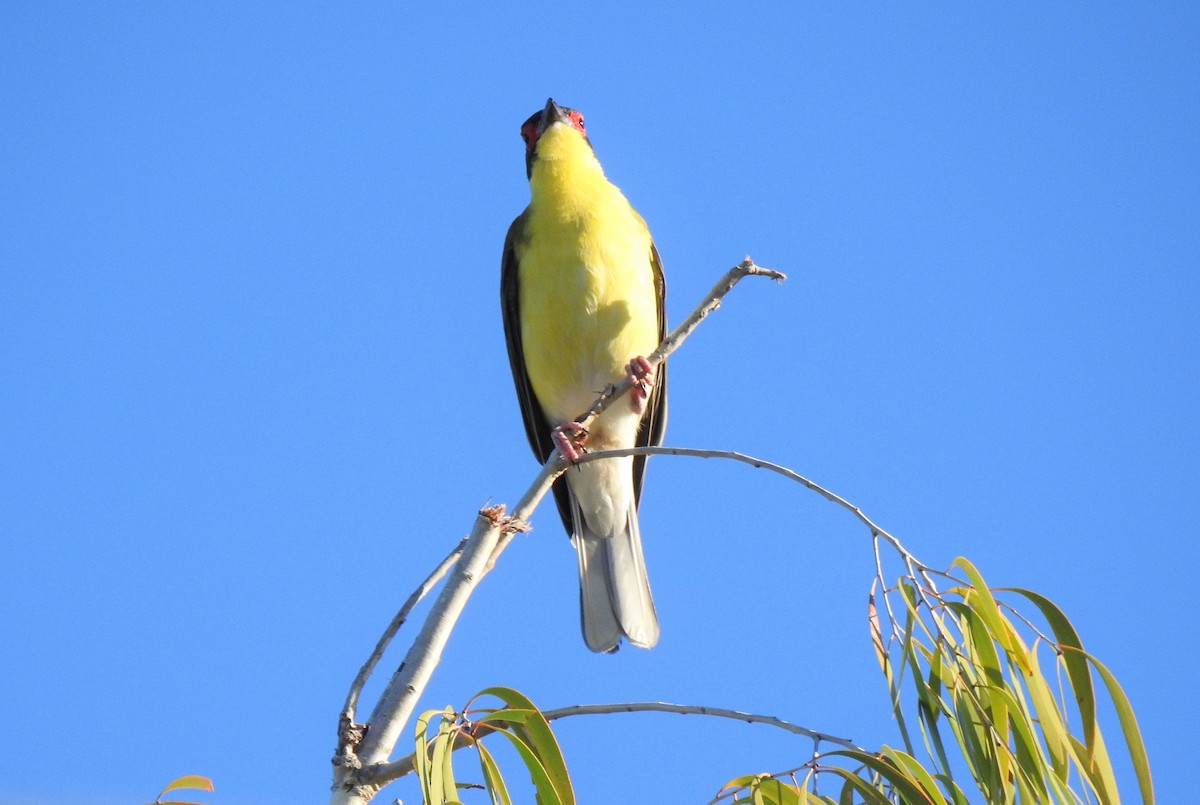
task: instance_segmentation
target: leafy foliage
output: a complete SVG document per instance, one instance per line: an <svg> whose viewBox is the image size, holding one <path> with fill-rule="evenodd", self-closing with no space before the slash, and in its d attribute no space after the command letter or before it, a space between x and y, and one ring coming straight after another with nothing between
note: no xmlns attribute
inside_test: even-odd
<svg viewBox="0 0 1200 805"><path fill-rule="evenodd" d="M479 692L458 714L449 708L424 712L417 720L414 760L425 804L434 805L449 805L460 802L458 791L468 788L483 788L494 805L510 805L513 801L493 755L480 741L486 735L499 734L506 737L522 759L534 787L539 805L575 805L574 793L561 751L545 717L527 697L510 688L492 687ZM482 785L461 783L456 780L451 760L454 750L464 746L473 746L478 753L483 781ZM472 708L476 701L485 695L500 699L504 707Z"/></svg>
<svg viewBox="0 0 1200 805"><path fill-rule="evenodd" d="M934 571L917 561L892 540L907 570L893 586L884 588L881 564L867 606L869 629L904 748L818 750L804 765L780 773L745 775L729 780L712 802L744 805L948 805L1028 803L1120 803L1115 776L1096 714L1101 706L1092 672L1098 675L1117 718L1143 803L1154 803L1148 760L1131 706L1111 672L1084 649L1077 632L1059 608L1040 594L1021 589L989 589L977 569L966 558L955 559L948 572ZM545 716L524 695L504 687L483 690L461 710L426 711L417 721L414 762L426 804L449 805L467 788L483 789L493 805L511 805L513 799L493 755L481 741L493 732L505 736L521 757L541 805L574 805L574 796L565 762ZM451 760L455 748L475 747L483 783L458 783ZM486 696L498 698L505 706L474 709L475 701ZM818 792L821 779L834 782L835 796ZM1025 604L1029 614L1006 602L1009 598ZM1053 683L1042 669L1053 668ZM940 591L934 579L949 583Z"/></svg>
<svg viewBox="0 0 1200 805"><path fill-rule="evenodd" d="M1120 803L1113 767L1097 720L1098 702L1092 672L1098 673L1118 720L1143 803L1155 802L1147 757L1129 701L1108 669L1084 650L1077 632L1060 609L1042 595L1023 589L991 590L969 560L957 558L946 573L924 567L892 540L908 571L891 588L884 588L881 565L867 607L871 637L888 689L903 748L884 746L877 752L843 749L817 754L805 766L779 774L738 777L726 784L714 801L771 805L826 803L833 805L912 803L963 805L977 801L988 803ZM841 784L836 799L818 794L819 776L838 778ZM996 594L1025 601L1039 617L1028 616ZM1048 658L1056 675L1053 683L1043 670ZM938 590L934 577L950 581L945 591ZM806 773L800 782L794 775L802 768Z"/></svg>

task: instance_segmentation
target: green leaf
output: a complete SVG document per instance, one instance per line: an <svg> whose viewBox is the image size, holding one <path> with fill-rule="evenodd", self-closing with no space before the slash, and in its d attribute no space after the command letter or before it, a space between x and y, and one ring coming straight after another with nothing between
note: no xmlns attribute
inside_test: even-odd
<svg viewBox="0 0 1200 805"><path fill-rule="evenodd" d="M942 697L942 691L944 687L942 676L943 656L942 652L934 652L929 659L929 669L927 686L928 702L922 702L923 707L919 714L923 733L927 748L932 747L929 751L937 760L940 770L947 775L951 773L949 761L937 722L942 712L949 709Z"/></svg>
<svg viewBox="0 0 1200 805"><path fill-rule="evenodd" d="M1032 717L1024 703L1017 698L1012 689L1006 687L990 691L993 698L1003 700L1010 719L1011 732L1014 749L1010 750L1007 742L997 748L998 756L1004 761L1002 767L1004 780L1011 780L1013 773L1010 762L1015 754L1017 784L1025 793L1021 801L1049 801L1045 778L1051 774L1042 756Z"/></svg>
<svg viewBox="0 0 1200 805"><path fill-rule="evenodd" d="M496 727L495 731L507 738L517 751L526 767L536 792L539 805L566 805L559 796L544 766L528 743L510 729Z"/></svg>
<svg viewBox="0 0 1200 805"><path fill-rule="evenodd" d="M1067 760L1069 745L1066 726L1063 721L1058 705L1040 668L1036 651L1030 653L1030 673L1024 678L1041 730L1044 742L1049 754L1052 769L1057 779L1067 782L1069 775Z"/></svg>
<svg viewBox="0 0 1200 805"><path fill-rule="evenodd" d="M872 644L881 671L886 677L890 677L888 665L888 655L882 638L877 605L876 607L874 592L869 596L868 609L868 622Z"/></svg>
<svg viewBox="0 0 1200 805"><path fill-rule="evenodd" d="M1025 597L1038 608L1049 625L1061 649L1061 659L1065 667L1082 722L1085 743L1089 748L1093 745L1097 728L1095 699L1091 675L1083 652L1082 643L1073 626L1062 611L1050 600L1035 592L1019 588L1007 588L1012 592Z"/></svg>
<svg viewBox="0 0 1200 805"><path fill-rule="evenodd" d="M518 724L513 730L529 748L543 769L556 799L564 805L574 805L574 795L566 765L559 746L545 717L527 697L511 688L503 687L488 687L479 695L490 695L501 699L511 710L499 711L511 719L514 711L521 713Z"/></svg>
<svg viewBox="0 0 1200 805"><path fill-rule="evenodd" d="M1094 762L1089 763L1085 762L1081 766L1081 772L1090 785L1101 805L1116 805L1119 801L1114 784L1110 786L1111 768L1106 775L1101 764ZM1072 734L1069 739L1077 756L1085 759L1094 751L1094 747L1090 748L1086 746ZM1097 739L1099 743L1104 743L1102 737L1097 732Z"/></svg>
<svg viewBox="0 0 1200 805"><path fill-rule="evenodd" d="M954 697L956 716L961 725L965 756L984 790L1000 790L1009 774L1009 757L997 750L997 742L1007 743L1007 709L1002 699L997 698L991 692L1005 684L991 635L977 609L959 602L946 602L947 611L957 618L965 638L954 665L959 677L956 681Z"/></svg>
<svg viewBox="0 0 1200 805"><path fill-rule="evenodd" d="M956 690L953 698L955 714L951 723L954 727L955 735L971 773L983 792L999 789L1000 785L994 757L994 747L983 724L979 704L968 687L961 685Z"/></svg>
<svg viewBox="0 0 1200 805"><path fill-rule="evenodd" d="M853 794L856 790L863 799L864 805L894 805L885 794L869 783L848 770L834 766L829 768L829 772L842 777L845 781L839 800L840 805L853 805Z"/></svg>
<svg viewBox="0 0 1200 805"><path fill-rule="evenodd" d="M838 805L854 805L854 800L855 786L847 781L843 786L840 792L838 800Z"/></svg>
<svg viewBox="0 0 1200 805"><path fill-rule="evenodd" d="M934 777L940 782L945 793L945 797L951 805L971 805L965 794L952 777L946 774L939 774Z"/></svg>
<svg viewBox="0 0 1200 805"><path fill-rule="evenodd" d="M805 805L844 805L839 800L835 800L830 797L818 795L804 789L803 794Z"/></svg>
<svg viewBox="0 0 1200 805"><path fill-rule="evenodd" d="M963 598L982 618L993 638L1004 650L1017 657L1023 657L1022 648L1013 640L1015 633L1008 621L1003 617L995 600L980 573L966 558L959 556L951 564L951 568L958 567L965 572L972 587L962 591Z"/></svg>
<svg viewBox="0 0 1200 805"><path fill-rule="evenodd" d="M942 798L939 788L932 777L917 760L910 755L890 748L885 745L880 751L901 771L911 780L921 788L929 800L940 802Z"/></svg>
<svg viewBox="0 0 1200 805"><path fill-rule="evenodd" d="M420 714L415 721L414 729L415 733L414 744L414 766L421 789L424 802L428 803L434 801L434 793L431 787L430 765L429 761L427 732L429 720L440 715L440 711L429 710Z"/></svg>
<svg viewBox="0 0 1200 805"><path fill-rule="evenodd" d="M934 801L927 796L918 783L907 776L904 770L900 769L886 758L855 750L838 750L825 756L841 755L858 761L883 777L896 791L906 803L924 803L928 805L933 805ZM837 767L833 767L834 772L838 771Z"/></svg>
<svg viewBox="0 0 1200 805"><path fill-rule="evenodd" d="M1080 651L1100 674L1116 710L1144 804L1150 805L1154 804L1154 794L1148 759L1134 713L1126 695L1115 677L1098 659L1087 653Z"/></svg>
<svg viewBox="0 0 1200 805"><path fill-rule="evenodd" d="M725 795L733 791L748 788L758 777L758 775L743 775L730 779L718 792L718 797Z"/></svg>
<svg viewBox="0 0 1200 805"><path fill-rule="evenodd" d="M454 728L455 712L448 706L442 712L437 735L434 741L433 755L430 766L432 776L431 787L439 798L434 802L447 803L457 801L457 786L452 765L452 757L454 749Z"/></svg>
<svg viewBox="0 0 1200 805"><path fill-rule="evenodd" d="M800 805L800 792L797 788L783 783L777 779L770 777L762 777L754 784L753 788L757 789L764 801L764 805Z"/></svg>
<svg viewBox="0 0 1200 805"><path fill-rule="evenodd" d="M1003 677L999 656L996 652L992 634L978 608L967 604L956 602L947 602L947 609L958 617L960 623L965 624L963 645L960 650L978 670L982 671L981 678L994 685L1003 684Z"/></svg>
<svg viewBox="0 0 1200 805"><path fill-rule="evenodd" d="M498 765L491 754L480 741L475 741L474 746L478 752L485 786L493 805L512 805L512 801Z"/></svg>
<svg viewBox="0 0 1200 805"><path fill-rule="evenodd" d="M186 775L177 778L168 783L159 794L159 798L169 791L181 789L192 789L213 792L214 788L212 782L209 778L199 775Z"/></svg>

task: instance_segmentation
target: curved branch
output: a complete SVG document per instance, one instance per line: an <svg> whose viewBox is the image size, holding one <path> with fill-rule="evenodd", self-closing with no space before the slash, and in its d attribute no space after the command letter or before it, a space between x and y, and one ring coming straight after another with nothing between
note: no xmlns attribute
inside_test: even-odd
<svg viewBox="0 0 1200 805"><path fill-rule="evenodd" d="M694 705L685 705L660 702L636 702L629 703L578 705L543 711L543 715L549 720L579 715L643 712L659 712L686 715L702 715L773 726L793 734L804 736L817 741L831 743L851 749L859 748L849 740L814 731L773 716L748 713L731 709Z"/></svg>
<svg viewBox="0 0 1200 805"><path fill-rule="evenodd" d="M549 721L580 715L596 715L641 712L658 712L685 715L701 715L772 726L794 734L810 738L817 743L823 742L835 744L845 748L863 751L849 740L814 731L773 716L748 713L736 710L698 705L686 705L661 702L632 702L607 704L577 705L542 711L542 715ZM380 786L413 772L416 756L411 754L388 763L372 767L364 773L364 780ZM460 736L455 740L454 751L469 746L478 738L503 725L504 721L489 721L489 727L473 737Z"/></svg>
<svg viewBox="0 0 1200 805"><path fill-rule="evenodd" d="M401 607L381 637L371 655L361 668L350 688L343 711L346 716L352 719L355 714L356 704L362 688L397 631L406 621L412 609L446 573L462 553L467 540L465 536L409 597Z"/></svg>
<svg viewBox="0 0 1200 805"><path fill-rule="evenodd" d="M401 664L388 683L376 704L368 721L368 728L357 753L359 762L365 766L384 762L394 747L395 743L439 661L450 633L475 586L486 572L486 566L502 533L510 526L503 514L503 505L480 510L471 533L464 541L462 553L453 564L450 575Z"/></svg>
<svg viewBox="0 0 1200 805"><path fill-rule="evenodd" d="M872 537L881 537L898 552L906 561L922 572L941 572L923 564L902 545L898 539L872 521L861 509L835 493L788 468L753 456L733 451L661 446L648 446L587 453L580 457L579 463L628 456L674 455L679 456L726 459L748 464L756 468L769 470L801 485L849 511L870 530Z"/></svg>
<svg viewBox="0 0 1200 805"><path fill-rule="evenodd" d="M354 749L364 736L364 726L355 722L357 703L362 689L394 636L407 619L411 611L446 573L462 553L467 540L463 538L407 599L398 611L378 641L374 650L360 669L349 689L339 720L338 734L339 740L334 760L335 765L355 765Z"/></svg>

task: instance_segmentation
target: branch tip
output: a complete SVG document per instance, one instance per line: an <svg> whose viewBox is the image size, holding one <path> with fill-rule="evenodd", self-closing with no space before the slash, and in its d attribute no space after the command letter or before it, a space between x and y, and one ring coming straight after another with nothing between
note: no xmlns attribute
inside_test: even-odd
<svg viewBox="0 0 1200 805"><path fill-rule="evenodd" d="M494 526L503 526L506 520L505 513L506 509L505 504L501 503L494 506L485 506L480 508L478 512L479 516L488 521Z"/></svg>

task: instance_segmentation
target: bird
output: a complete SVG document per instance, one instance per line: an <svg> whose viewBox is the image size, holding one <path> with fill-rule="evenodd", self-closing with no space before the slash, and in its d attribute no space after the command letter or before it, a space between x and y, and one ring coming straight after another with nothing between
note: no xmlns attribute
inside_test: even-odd
<svg viewBox="0 0 1200 805"><path fill-rule="evenodd" d="M501 300L507 348L527 438L536 457L544 463L556 448L573 463L585 447L600 450L662 444L667 415L666 364L653 368L645 358L666 338L665 287L661 260L647 226L619 189L607 179L588 138L583 114L550 99L521 125L531 202L509 227L502 255ZM637 647L652 648L660 632L645 565L638 516L646 459L645 455L576 464L556 480L553 489L559 514L578 556L581 626L586 645L594 652L615 652L623 639ZM618 399L584 431L575 421L607 386L627 377L635 384L627 399Z"/></svg>

